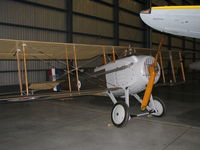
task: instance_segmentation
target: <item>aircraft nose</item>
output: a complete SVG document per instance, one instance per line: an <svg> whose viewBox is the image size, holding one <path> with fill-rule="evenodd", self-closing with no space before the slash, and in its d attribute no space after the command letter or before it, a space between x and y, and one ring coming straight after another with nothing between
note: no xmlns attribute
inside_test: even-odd
<svg viewBox="0 0 200 150"><path fill-rule="evenodd" d="M139 13L141 14L150 14L151 13L151 9L146 9L148 10L144 10Z"/></svg>
<svg viewBox="0 0 200 150"><path fill-rule="evenodd" d="M147 9L149 10L144 10L140 12L140 17L144 23L148 24L150 20L151 9Z"/></svg>

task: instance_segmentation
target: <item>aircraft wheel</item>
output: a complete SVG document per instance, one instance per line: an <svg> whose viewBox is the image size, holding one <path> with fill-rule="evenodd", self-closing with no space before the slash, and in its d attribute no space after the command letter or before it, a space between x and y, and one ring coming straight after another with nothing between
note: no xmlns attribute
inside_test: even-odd
<svg viewBox="0 0 200 150"><path fill-rule="evenodd" d="M151 114L154 116L157 117L161 117L166 114L166 107L164 103L160 98L156 97L152 98L154 99L154 102L155 108L157 112Z"/></svg>
<svg viewBox="0 0 200 150"><path fill-rule="evenodd" d="M111 115L111 119L113 124L117 127L124 127L127 123L129 119L129 108L125 102L119 102L115 104L112 110Z"/></svg>

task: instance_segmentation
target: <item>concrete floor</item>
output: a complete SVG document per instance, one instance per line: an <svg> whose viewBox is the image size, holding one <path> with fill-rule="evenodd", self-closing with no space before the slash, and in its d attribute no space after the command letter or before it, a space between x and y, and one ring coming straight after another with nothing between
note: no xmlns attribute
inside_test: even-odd
<svg viewBox="0 0 200 150"><path fill-rule="evenodd" d="M53 100L45 101L39 101L15 103L4 103L0 104L0 150L62 150L103 150L120 150L124 149L147 150L200 150L200 103L199 94L200 88L198 82L173 87L162 87L154 89L154 94L164 98L168 110L167 115L162 118L144 117L132 119L125 128L117 128L111 125L110 114L112 103L108 98L100 97L88 96L72 99L67 99L64 101L57 101ZM135 105L132 109L135 114L139 111L139 105L135 102L131 103Z"/></svg>

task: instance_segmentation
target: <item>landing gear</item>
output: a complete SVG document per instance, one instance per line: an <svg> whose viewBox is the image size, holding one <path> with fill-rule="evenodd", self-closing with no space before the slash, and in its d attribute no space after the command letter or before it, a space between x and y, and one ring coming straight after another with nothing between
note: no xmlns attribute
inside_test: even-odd
<svg viewBox="0 0 200 150"><path fill-rule="evenodd" d="M127 87L124 92L125 94L124 99L125 97L125 101L123 102L117 102L116 98L115 97L112 92L108 92L108 94L111 99L115 105L114 106L111 113L111 119L114 126L119 127L124 127L128 122L131 118L135 117L139 117L143 116L150 115L150 114L156 117L162 117L166 112L166 107L164 103L160 98L156 97L154 97L151 95L149 103L147 107L146 108L147 112L142 113L134 115L129 114L129 91ZM141 103L142 103L142 99L136 94L130 94L133 96Z"/></svg>
<svg viewBox="0 0 200 150"><path fill-rule="evenodd" d="M129 109L128 105L124 102L119 102L115 104L112 110L111 115L111 119L113 124L117 127L123 127L128 123L129 117Z"/></svg>
<svg viewBox="0 0 200 150"><path fill-rule="evenodd" d="M153 98L155 112L151 114L156 117L163 117L161 116L165 115L166 111L166 107L164 103L160 98L156 97Z"/></svg>

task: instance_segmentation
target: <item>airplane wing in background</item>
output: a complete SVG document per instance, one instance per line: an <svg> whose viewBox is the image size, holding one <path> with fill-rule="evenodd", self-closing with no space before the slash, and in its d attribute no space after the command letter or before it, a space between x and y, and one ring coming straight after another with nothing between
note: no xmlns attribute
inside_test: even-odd
<svg viewBox="0 0 200 150"><path fill-rule="evenodd" d="M162 32L164 32L176 35L189 37L196 38L200 38L200 5L192 6L170 6L154 7L150 8L152 9L142 11L140 14L141 19L149 26L153 28Z"/></svg>

